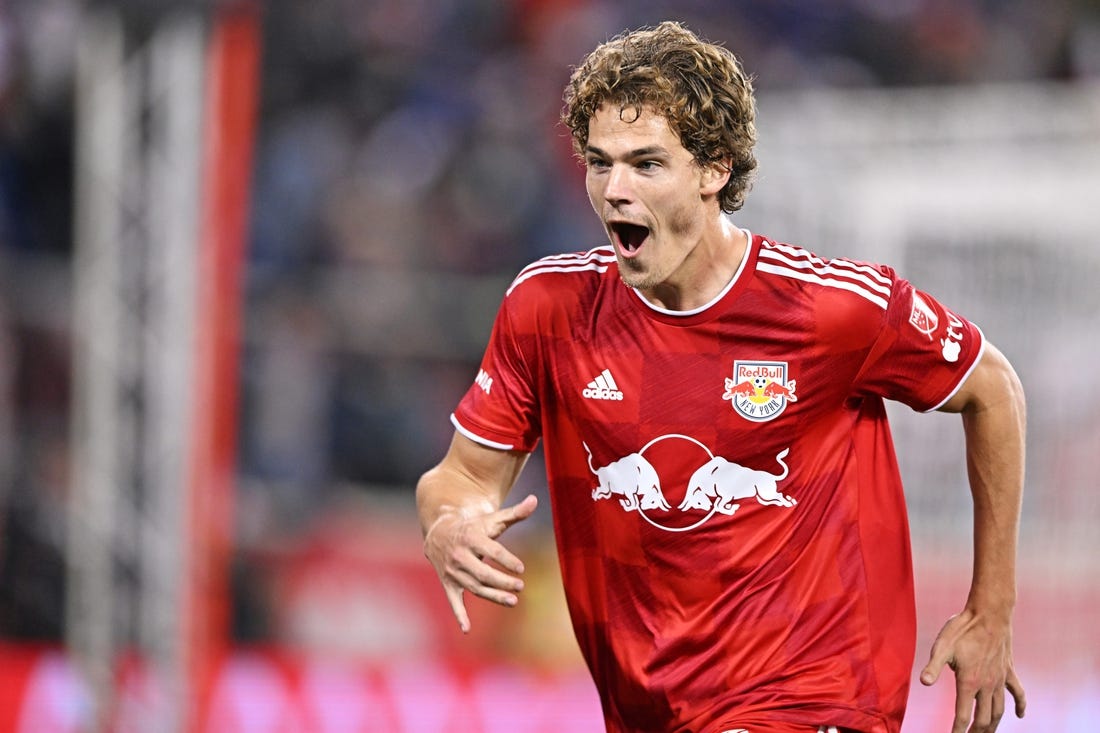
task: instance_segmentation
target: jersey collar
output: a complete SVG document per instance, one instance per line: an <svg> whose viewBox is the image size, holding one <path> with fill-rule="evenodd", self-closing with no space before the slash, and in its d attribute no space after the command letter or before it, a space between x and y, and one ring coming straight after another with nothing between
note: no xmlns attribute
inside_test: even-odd
<svg viewBox="0 0 1100 733"><path fill-rule="evenodd" d="M722 305L736 297L736 293L740 292L749 278L745 273L755 269L761 238L754 236L748 229L742 229L748 240L748 245L744 256L733 276L724 288L709 302L697 308L689 310L671 310L655 305L648 300L635 288L630 288L636 302L645 313L656 320L673 325L689 326L712 319L725 311Z"/></svg>

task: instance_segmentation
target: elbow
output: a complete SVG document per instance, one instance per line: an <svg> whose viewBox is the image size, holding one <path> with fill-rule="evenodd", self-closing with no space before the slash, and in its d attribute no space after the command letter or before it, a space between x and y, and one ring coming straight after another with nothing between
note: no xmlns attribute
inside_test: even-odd
<svg viewBox="0 0 1100 733"><path fill-rule="evenodd" d="M415 489L415 498L417 510L422 522L431 519L437 510L437 496L440 479L439 475L441 471L439 466L435 466L424 473L417 482Z"/></svg>

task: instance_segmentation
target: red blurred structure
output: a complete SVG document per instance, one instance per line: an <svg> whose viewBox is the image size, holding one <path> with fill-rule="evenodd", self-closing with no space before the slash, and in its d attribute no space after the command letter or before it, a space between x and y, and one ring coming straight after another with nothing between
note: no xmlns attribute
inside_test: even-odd
<svg viewBox="0 0 1100 733"><path fill-rule="evenodd" d="M229 636L230 596L228 574L232 544L234 477L236 468L242 287L260 59L260 21L258 4L250 0L225 6L217 12L208 50L204 164L202 192L198 292L195 409L192 434L189 516L190 561L186 577L184 632L189 688L204 698L202 681L209 680L216 663L226 653ZM197 730L194 720L186 729Z"/></svg>

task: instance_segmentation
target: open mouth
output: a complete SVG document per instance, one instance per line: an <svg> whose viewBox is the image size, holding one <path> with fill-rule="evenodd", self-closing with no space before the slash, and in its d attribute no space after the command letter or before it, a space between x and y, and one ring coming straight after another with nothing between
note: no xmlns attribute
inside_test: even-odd
<svg viewBox="0 0 1100 733"><path fill-rule="evenodd" d="M648 227L624 222L611 222L609 226L623 254L631 254L637 251L648 238L650 231Z"/></svg>

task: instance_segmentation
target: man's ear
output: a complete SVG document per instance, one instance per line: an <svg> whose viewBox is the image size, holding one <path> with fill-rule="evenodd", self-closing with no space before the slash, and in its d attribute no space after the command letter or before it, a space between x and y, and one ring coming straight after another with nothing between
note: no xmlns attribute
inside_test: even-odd
<svg viewBox="0 0 1100 733"><path fill-rule="evenodd" d="M703 165L700 183L700 193L705 196L710 195L717 195L727 183L731 175L731 161L727 159L723 159L709 164Z"/></svg>

